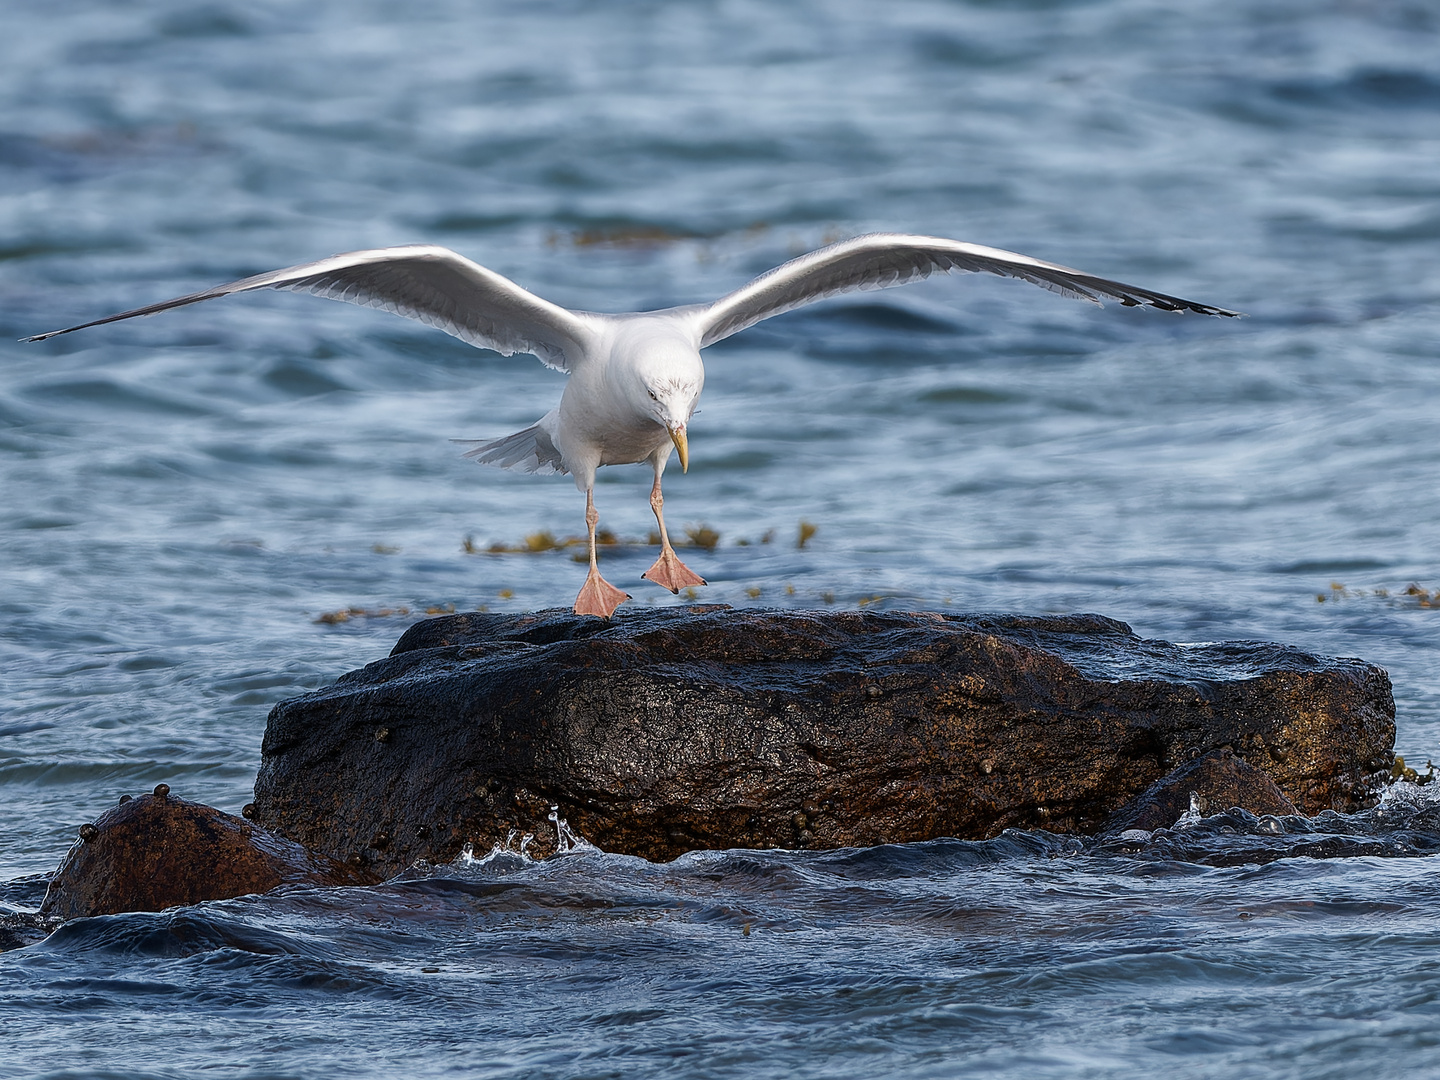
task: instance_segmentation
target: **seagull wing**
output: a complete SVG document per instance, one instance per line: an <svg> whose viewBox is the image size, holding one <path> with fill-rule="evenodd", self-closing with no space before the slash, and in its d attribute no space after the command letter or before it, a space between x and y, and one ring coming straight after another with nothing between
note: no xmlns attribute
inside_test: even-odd
<svg viewBox="0 0 1440 1080"><path fill-rule="evenodd" d="M1240 313L1146 290L1012 252L935 237L885 233L875 233L836 243L781 265L696 312L701 348L708 346L765 319L812 302L846 292L889 288L925 278L936 272L983 272L1025 280L1066 296L1100 303L1101 296L1117 299L1125 306L1150 306L1163 310L1233 317Z"/></svg>
<svg viewBox="0 0 1440 1080"><path fill-rule="evenodd" d="M549 366L568 371L573 361L584 354L595 335L583 316L539 298L508 279L445 248L431 245L415 245L340 254L323 260L249 277L232 283L23 340L38 341L93 326L156 313L228 295L267 288L306 293L390 311L431 325L472 344L508 355L518 352L533 353Z"/></svg>

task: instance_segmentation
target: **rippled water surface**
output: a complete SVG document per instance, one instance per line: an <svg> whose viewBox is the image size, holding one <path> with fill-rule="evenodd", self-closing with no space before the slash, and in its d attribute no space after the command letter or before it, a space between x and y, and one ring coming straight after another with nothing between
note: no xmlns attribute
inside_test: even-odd
<svg viewBox="0 0 1440 1080"><path fill-rule="evenodd" d="M877 229L934 233L1011 249L1250 314L1228 322L1074 303L1023 284L963 277L836 301L770 321L710 350L689 475L666 475L671 525L718 532L718 547L687 554L714 601L745 605L1102 613L1171 641L1261 637L1383 664L1395 682L1399 752L1421 764L1438 744L1440 466L1440 11L1424 2L1220 2L1185 11L1148 0L845 3L61 3L0 7L0 443L0 882L0 910L31 908L81 822L154 783L233 812L249 798L268 706L379 656L427 608L514 610L569 604L584 574L567 550L497 556L486 548L583 532L583 501L570 482L475 468L447 440L516 431L552 407L564 378L524 356L502 358L382 313L285 295L236 298L29 346L19 337L337 251L418 241L446 244L568 307L620 312L706 300L823 241ZM1316 825L1367 844L1223 856L1255 823L1216 824L1189 845L1119 849L1036 834L831 854L698 853L666 867L594 852L533 865L503 858L359 891L294 891L164 913L83 920L0 958L0 1076L737 1076L1436 1075L1437 1022L1431 804L1406 791L1409 818ZM601 472L601 524L639 540L650 530L646 469ZM653 555L639 544L606 553L605 572L643 604L680 602L637 579Z"/></svg>

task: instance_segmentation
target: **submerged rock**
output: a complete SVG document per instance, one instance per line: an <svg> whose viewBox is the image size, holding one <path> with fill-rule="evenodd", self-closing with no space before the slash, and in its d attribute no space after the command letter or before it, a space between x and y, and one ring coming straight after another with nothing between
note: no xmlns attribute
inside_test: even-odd
<svg viewBox="0 0 1440 1080"><path fill-rule="evenodd" d="M153 794L125 800L80 830L80 837L52 878L40 910L42 916L66 919L134 911L159 911L169 907L266 892L286 883L355 884L372 879L321 855L313 855L297 844L211 807L170 796L167 784L158 786Z"/></svg>
<svg viewBox="0 0 1440 1080"><path fill-rule="evenodd" d="M269 718L254 798L256 823L331 857L389 875L417 860L450 861L468 841L481 850L531 832L535 855L555 849L557 817L605 850L665 860L696 848L824 848L952 837L985 838L1010 827L1091 833L1154 781L1222 746L1270 777L1302 813L1367 806L1392 765L1394 729L1390 683L1383 670L1359 660L1318 658L1276 643L1244 642L1183 646L1140 639L1124 624L1096 616L1042 618L863 612L816 613L731 610L720 606L624 612L608 624L560 610L521 615L471 613L428 620L409 629L388 658L342 677L334 686L276 705Z"/></svg>
<svg viewBox="0 0 1440 1080"><path fill-rule="evenodd" d="M58 918L30 912L0 912L0 953L26 947L42 940L64 920Z"/></svg>
<svg viewBox="0 0 1440 1080"><path fill-rule="evenodd" d="M1092 840L1087 849L1095 854L1122 854L1131 859L1167 863L1182 862L1213 866L1261 865L1282 859L1395 858L1433 857L1440 849L1440 805L1432 793L1414 785L1396 784L1383 793L1377 806L1350 815L1327 810L1311 818L1293 814L1258 814L1240 806L1209 814L1187 813L1168 826L1155 829L1131 828ZM1287 901L1276 906L1314 907L1315 901Z"/></svg>

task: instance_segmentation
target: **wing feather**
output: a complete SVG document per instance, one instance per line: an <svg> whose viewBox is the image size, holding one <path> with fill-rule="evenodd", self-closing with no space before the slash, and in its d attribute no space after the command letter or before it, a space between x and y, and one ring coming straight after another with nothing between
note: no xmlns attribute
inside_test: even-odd
<svg viewBox="0 0 1440 1080"><path fill-rule="evenodd" d="M730 336L762 320L824 298L854 291L890 288L925 278L937 272L983 272L1027 281L1065 296L1100 303L1101 296L1116 299L1124 306L1148 306L1163 310L1231 317L1240 313L1166 295L1012 252L935 237L875 233L836 243L781 265L696 312L698 338L702 348Z"/></svg>
<svg viewBox="0 0 1440 1080"><path fill-rule="evenodd" d="M541 299L506 278L441 246L412 245L339 254L319 261L253 276L214 288L24 339L38 341L94 326L157 313L211 299L266 288L305 293L388 311L429 324L469 343L508 355L518 352L533 353L549 366L569 371L572 362L584 354L595 333L582 315Z"/></svg>

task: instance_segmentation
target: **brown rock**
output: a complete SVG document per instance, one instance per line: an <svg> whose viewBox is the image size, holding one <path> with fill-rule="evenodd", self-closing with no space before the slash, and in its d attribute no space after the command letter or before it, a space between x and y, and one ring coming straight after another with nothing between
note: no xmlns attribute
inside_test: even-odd
<svg viewBox="0 0 1440 1080"><path fill-rule="evenodd" d="M1236 757L1226 748L1207 754L1181 767L1151 786L1107 821L1104 832L1115 832L1134 829L1150 831L1170 827L1194 805L1201 814L1211 814L1239 808L1256 815L1293 815L1298 812L1296 807L1267 775Z"/></svg>
<svg viewBox="0 0 1440 1080"><path fill-rule="evenodd" d="M1090 833L1155 780L1221 746L1263 771L1306 813L1365 806L1392 766L1394 726L1389 680L1382 670L1358 660L1319 658L1261 641L1183 646L1139 639L1123 624L1096 616L1040 618L863 612L775 612L705 608L623 611L610 623L553 610L530 615L468 614L429 620L409 629L389 658L342 677L334 686L275 706L268 721L254 807L254 820L313 849L388 875L416 860L447 861L469 840L482 852L512 831L535 833L534 854L554 848L551 806L579 833L606 850L664 860L695 848L849 846L949 836L983 838L1010 826Z"/></svg>
<svg viewBox="0 0 1440 1080"><path fill-rule="evenodd" d="M40 914L68 918L134 911L158 911L169 907L264 892L286 883L347 884L370 881L322 856L312 856L299 845L218 810L168 795L169 787L161 784L156 793L127 800L80 829L81 836L51 881Z"/></svg>

